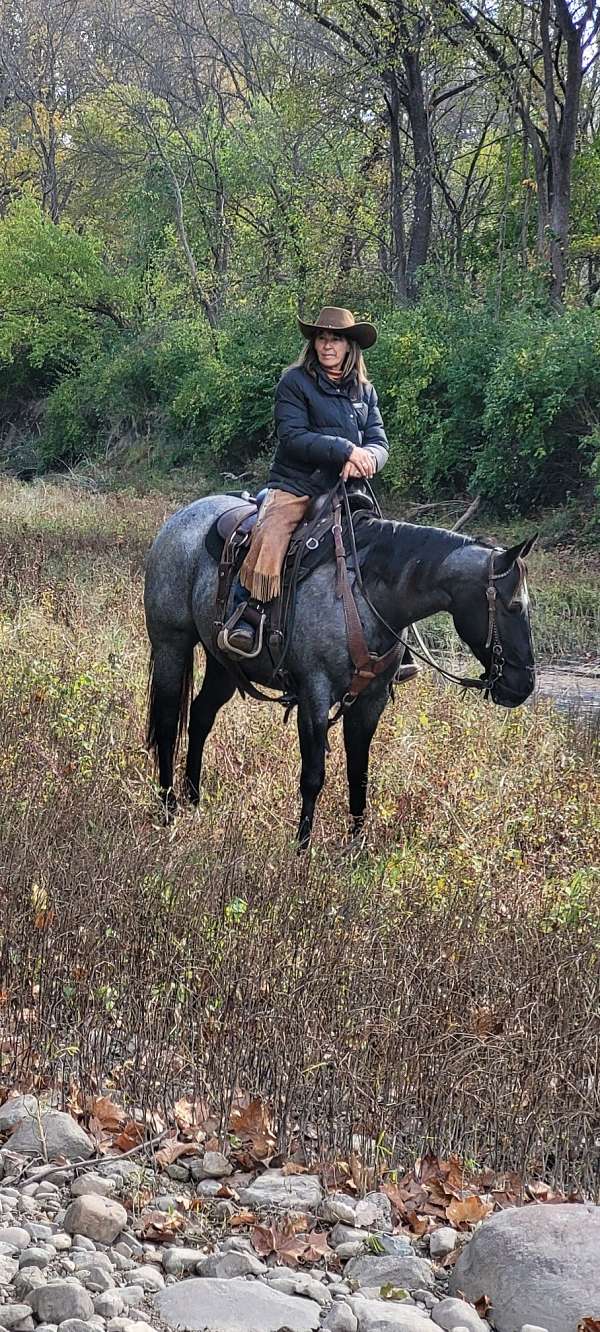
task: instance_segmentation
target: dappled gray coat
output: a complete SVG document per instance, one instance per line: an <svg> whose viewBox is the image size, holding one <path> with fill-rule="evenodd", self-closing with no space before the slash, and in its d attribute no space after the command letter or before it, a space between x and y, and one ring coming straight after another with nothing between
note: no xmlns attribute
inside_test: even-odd
<svg viewBox="0 0 600 1332"><path fill-rule="evenodd" d="M369 382L361 385L347 379L336 385L318 370L316 380L302 367L292 367L284 372L276 389L275 402L275 419L278 443L269 478L269 485L297 495L319 495L333 488L345 461L349 458L353 446L364 446L373 454L377 470L381 470L387 460L389 449L375 389Z"/></svg>

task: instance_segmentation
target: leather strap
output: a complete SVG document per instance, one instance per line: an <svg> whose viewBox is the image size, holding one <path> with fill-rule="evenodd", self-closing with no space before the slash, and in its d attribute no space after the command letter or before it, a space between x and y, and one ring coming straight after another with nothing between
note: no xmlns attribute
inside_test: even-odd
<svg viewBox="0 0 600 1332"><path fill-rule="evenodd" d="M405 644L396 644L384 654L379 656L370 652L349 581L342 533L340 500L337 496L334 502L334 520L333 529L336 563L336 597L342 598L350 657L354 666L354 674L345 698L349 701L354 701L375 678L397 663Z"/></svg>

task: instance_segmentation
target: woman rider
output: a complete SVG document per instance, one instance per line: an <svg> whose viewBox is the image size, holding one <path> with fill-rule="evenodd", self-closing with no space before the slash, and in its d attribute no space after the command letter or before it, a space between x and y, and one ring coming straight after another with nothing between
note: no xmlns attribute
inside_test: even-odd
<svg viewBox="0 0 600 1332"><path fill-rule="evenodd" d="M336 307L324 307L314 325L298 320L306 344L297 361L283 372L275 393L275 421L278 442L268 481L268 491L252 534L250 548L240 570L240 583L249 597L250 620L257 621L265 603L279 595L282 568L291 536L304 517L313 498L332 490L340 477L345 481L369 479L387 462L389 449L375 389L368 381L362 351L375 343L378 334L373 324L355 321L350 311ZM227 633L228 646L241 655L251 655L255 648L255 627L244 617ZM406 664L398 670L404 676L416 674L416 666Z"/></svg>

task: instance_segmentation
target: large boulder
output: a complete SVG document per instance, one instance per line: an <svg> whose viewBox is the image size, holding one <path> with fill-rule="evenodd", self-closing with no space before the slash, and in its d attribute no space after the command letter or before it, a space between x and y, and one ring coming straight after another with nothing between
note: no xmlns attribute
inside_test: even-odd
<svg viewBox="0 0 600 1332"><path fill-rule="evenodd" d="M10 1150L18 1154L42 1156L51 1161L61 1157L69 1161L88 1159L94 1155L95 1149L93 1142L69 1114L58 1111L48 1111L41 1115L40 1121L36 1118L23 1119L13 1131L9 1140Z"/></svg>
<svg viewBox="0 0 600 1332"><path fill-rule="evenodd" d="M473 1303L485 1295L491 1300L490 1319L498 1332L513 1332L528 1323L543 1327L549 1332L577 1332L578 1322L586 1316L600 1317L600 1208L591 1204L533 1204L518 1208L510 1208L491 1217L482 1224L462 1253L453 1271L450 1282L451 1294L462 1294Z"/></svg>
<svg viewBox="0 0 600 1332"><path fill-rule="evenodd" d="M166 1288L155 1297L154 1304L162 1320L169 1328L186 1329L190 1332L284 1332L311 1332L319 1326L321 1308L311 1299L299 1298L279 1293L258 1282L249 1282L243 1278L224 1279L194 1278Z"/></svg>

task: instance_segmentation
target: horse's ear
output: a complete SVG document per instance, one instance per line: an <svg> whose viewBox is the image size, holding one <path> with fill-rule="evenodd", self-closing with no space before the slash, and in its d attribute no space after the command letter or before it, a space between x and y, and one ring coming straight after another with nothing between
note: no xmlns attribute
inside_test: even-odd
<svg viewBox="0 0 600 1332"><path fill-rule="evenodd" d="M494 567L496 574L506 574L519 558L525 559L532 549L537 539L539 534L535 533L533 536L513 546L496 557L494 563Z"/></svg>

